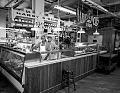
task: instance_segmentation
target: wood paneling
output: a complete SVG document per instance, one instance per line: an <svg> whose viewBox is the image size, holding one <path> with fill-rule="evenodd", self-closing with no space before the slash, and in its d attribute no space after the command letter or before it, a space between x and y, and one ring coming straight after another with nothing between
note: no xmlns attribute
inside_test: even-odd
<svg viewBox="0 0 120 93"><path fill-rule="evenodd" d="M103 32L103 42L102 42L104 47L107 47L105 48L109 50L107 51L113 51L114 50L114 46L115 34L116 29L112 27L106 27L99 30L102 32Z"/></svg>
<svg viewBox="0 0 120 93"><path fill-rule="evenodd" d="M60 89L61 88L60 84L61 86L62 70L62 69L66 69L67 71L67 69L73 71L76 78L75 80L77 81L78 80L86 76L90 72L96 68L96 65L97 55L94 55L85 57L82 58L78 58L73 60L65 61L57 63L41 66L33 68L26 68L25 73L26 73L25 82L25 93L53 93Z"/></svg>

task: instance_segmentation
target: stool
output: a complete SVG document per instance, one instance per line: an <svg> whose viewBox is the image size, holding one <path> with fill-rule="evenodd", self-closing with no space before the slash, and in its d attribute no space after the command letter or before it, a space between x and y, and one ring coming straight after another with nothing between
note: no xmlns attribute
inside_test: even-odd
<svg viewBox="0 0 120 93"><path fill-rule="evenodd" d="M68 93L69 93L70 85L73 84L74 86L74 92L76 89L75 84L74 75L72 71L70 71L62 70L62 83L61 81L62 88L67 87L68 87Z"/></svg>

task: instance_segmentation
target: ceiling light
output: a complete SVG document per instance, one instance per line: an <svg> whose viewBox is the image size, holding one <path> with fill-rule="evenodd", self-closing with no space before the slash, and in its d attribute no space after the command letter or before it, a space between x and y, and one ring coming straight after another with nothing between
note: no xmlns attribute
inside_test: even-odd
<svg viewBox="0 0 120 93"><path fill-rule="evenodd" d="M76 32L79 33L85 33L85 32L81 27L80 31Z"/></svg>
<svg viewBox="0 0 120 93"><path fill-rule="evenodd" d="M99 10L101 10L105 12L108 12L108 10L96 3L91 0L82 0L84 3L90 6L98 9Z"/></svg>
<svg viewBox="0 0 120 93"><path fill-rule="evenodd" d="M54 8L59 10L62 11L75 15L76 15L76 12L73 11L63 7L56 5L55 4Z"/></svg>
<svg viewBox="0 0 120 93"><path fill-rule="evenodd" d="M99 35L100 34L97 30L97 28L94 34L93 32L93 35Z"/></svg>

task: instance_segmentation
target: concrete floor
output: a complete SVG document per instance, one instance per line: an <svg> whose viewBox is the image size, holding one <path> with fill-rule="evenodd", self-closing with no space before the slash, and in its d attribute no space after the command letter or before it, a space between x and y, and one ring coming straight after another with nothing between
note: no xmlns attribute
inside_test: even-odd
<svg viewBox="0 0 120 93"><path fill-rule="evenodd" d="M98 73L95 73L77 82L76 81L76 86L77 90L75 91L74 91L71 85L70 92L71 93L120 93L120 68L117 68L117 69L110 74L111 75L106 75ZM0 75L0 93L18 93L18 92L6 79L3 75ZM68 93L67 88L65 88L65 89L57 91L56 93Z"/></svg>
<svg viewBox="0 0 120 93"><path fill-rule="evenodd" d="M75 91L74 92L72 85L69 93L120 93L120 68L117 68L117 69L112 72L112 73L108 75L97 73L95 73L77 82L76 81L76 86L77 90ZM55 93L68 93L68 88L64 88L66 89L60 90L57 92Z"/></svg>
<svg viewBox="0 0 120 93"><path fill-rule="evenodd" d="M8 80L0 73L0 93L19 93Z"/></svg>

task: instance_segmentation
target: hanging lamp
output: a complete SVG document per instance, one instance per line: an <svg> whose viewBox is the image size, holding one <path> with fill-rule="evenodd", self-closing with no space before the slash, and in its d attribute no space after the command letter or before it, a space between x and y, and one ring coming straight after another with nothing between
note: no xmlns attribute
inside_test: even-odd
<svg viewBox="0 0 120 93"><path fill-rule="evenodd" d="M79 31L76 33L85 33L85 32L82 27L81 27Z"/></svg>
<svg viewBox="0 0 120 93"><path fill-rule="evenodd" d="M77 33L85 33L85 30L83 29L84 25L85 24L81 22L80 21L78 27L79 25L80 29ZM81 13L83 9L83 5L82 3L82 7L81 10L82 8ZM78 5L78 7L79 7L79 6Z"/></svg>
<svg viewBox="0 0 120 93"><path fill-rule="evenodd" d="M98 35L101 34L97 31L97 27L96 30L93 34L94 35ZM97 11L97 18L98 16L98 9ZM98 24L95 24L95 26L98 26Z"/></svg>
<svg viewBox="0 0 120 93"><path fill-rule="evenodd" d="M60 12L58 8L58 23L57 27L52 30L56 32L57 30L58 32L63 30L60 28L60 18L59 14ZM59 5L59 0L58 1L58 7Z"/></svg>
<svg viewBox="0 0 120 93"><path fill-rule="evenodd" d="M97 30L96 28L96 31L92 34L95 35L99 35L100 34Z"/></svg>

